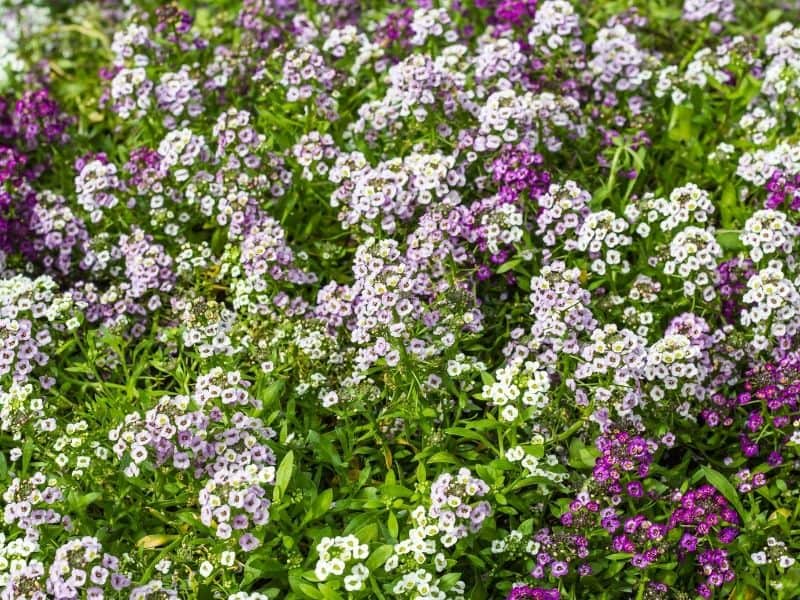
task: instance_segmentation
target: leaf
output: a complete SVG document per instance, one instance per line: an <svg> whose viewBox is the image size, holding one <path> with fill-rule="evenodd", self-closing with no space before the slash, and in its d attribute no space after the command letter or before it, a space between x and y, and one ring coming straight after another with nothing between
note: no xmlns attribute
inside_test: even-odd
<svg viewBox="0 0 800 600"><path fill-rule="evenodd" d="M384 484L381 488L381 492L383 496L388 498L409 497L413 496L413 491L399 484Z"/></svg>
<svg viewBox="0 0 800 600"><path fill-rule="evenodd" d="M136 547L144 549L154 549L165 545L179 537L178 535L158 534L152 534L148 535L145 535L136 542Z"/></svg>
<svg viewBox="0 0 800 600"><path fill-rule="evenodd" d="M505 273L515 268L521 261L521 259L513 259L501 265L497 268L496 273L501 274Z"/></svg>
<svg viewBox="0 0 800 600"><path fill-rule="evenodd" d="M303 522L306 523L325 514L331 506L333 498L333 489L326 489L313 500L311 508Z"/></svg>
<svg viewBox="0 0 800 600"><path fill-rule="evenodd" d="M387 527L392 538L396 539L398 535L399 531L399 526L398 521L396 515L392 512L390 512L387 521Z"/></svg>
<svg viewBox="0 0 800 600"><path fill-rule="evenodd" d="M460 461L452 454L445 451L437 452L428 458L427 461L430 464L444 463L455 464L460 464Z"/></svg>
<svg viewBox="0 0 800 600"><path fill-rule="evenodd" d="M723 249L735 251L743 250L745 247L741 240L739 230L719 230L716 234L716 240Z"/></svg>
<svg viewBox="0 0 800 600"><path fill-rule="evenodd" d="M466 427L451 427L444 430L446 434L480 442L497 453L498 452L495 446L484 436Z"/></svg>
<svg viewBox="0 0 800 600"><path fill-rule="evenodd" d="M274 502L279 502L283 496L287 488L293 472L294 458L293 451L290 450L282 460L277 470L276 479L273 495Z"/></svg>
<svg viewBox="0 0 800 600"><path fill-rule="evenodd" d="M589 469L593 468L599 453L596 449L585 446L580 440L575 439L570 443L569 452L569 464L576 468Z"/></svg>
<svg viewBox="0 0 800 600"><path fill-rule="evenodd" d="M329 584L325 583L321 583L317 586L322 593L325 600L343 600L342 596L332 588Z"/></svg>
<svg viewBox="0 0 800 600"><path fill-rule="evenodd" d="M265 410L273 404L278 398L284 387L284 383L281 379L274 382L263 392L262 401Z"/></svg>
<svg viewBox="0 0 800 600"><path fill-rule="evenodd" d="M72 508L77 511L81 510L93 503L98 499L102 498L102 494L98 492L91 492L81 496L77 496L70 498L70 503Z"/></svg>
<svg viewBox="0 0 800 600"><path fill-rule="evenodd" d="M26 476L28 469L33 453L34 443L32 438L28 438L25 443L23 447L22 460L22 474Z"/></svg>
<svg viewBox="0 0 800 600"><path fill-rule="evenodd" d="M742 203L739 199L736 188L730 181L726 181L723 187L721 198L718 204L721 224L723 228L733 229L737 226L741 226L746 218L747 214Z"/></svg>
<svg viewBox="0 0 800 600"><path fill-rule="evenodd" d="M702 471L707 481L721 493L731 504L737 511L742 519L747 514L739 498L737 491L727 478L722 474L708 467L702 467Z"/></svg>
<svg viewBox="0 0 800 600"><path fill-rule="evenodd" d="M379 547L374 551L372 553L366 561L365 565L371 572L383 565L386 561L394 552L394 545L387 544Z"/></svg>
<svg viewBox="0 0 800 600"><path fill-rule="evenodd" d="M427 475L425 466L423 462L419 462L416 471L416 478L417 482L421 483L427 481Z"/></svg>
<svg viewBox="0 0 800 600"><path fill-rule="evenodd" d="M461 578L461 573L448 573L441 577L439 581L438 586L442 591L447 591L455 585Z"/></svg>
<svg viewBox="0 0 800 600"><path fill-rule="evenodd" d="M680 142L685 142L690 140L693 136L691 120L692 120L692 110L690 107L681 105L674 108L673 119L668 134L669 139Z"/></svg>

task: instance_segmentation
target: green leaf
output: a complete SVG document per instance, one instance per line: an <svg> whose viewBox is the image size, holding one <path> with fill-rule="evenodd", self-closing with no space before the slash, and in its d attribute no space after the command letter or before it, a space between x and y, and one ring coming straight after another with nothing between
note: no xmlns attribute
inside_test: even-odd
<svg viewBox="0 0 800 600"><path fill-rule="evenodd" d="M425 466L423 462L419 462L416 471L416 478L417 482L421 483L427 481L427 475Z"/></svg>
<svg viewBox="0 0 800 600"><path fill-rule="evenodd" d="M569 464L575 468L588 469L593 468L599 453L595 448L585 446L578 438L572 440L569 447Z"/></svg>
<svg viewBox="0 0 800 600"><path fill-rule="evenodd" d="M137 547L145 549L154 549L165 545L179 537L178 535L156 534L152 534L141 537L136 543Z"/></svg>
<svg viewBox="0 0 800 600"><path fill-rule="evenodd" d="M672 120L668 135L669 139L680 142L685 142L693 138L692 123L692 108L682 105L674 108Z"/></svg>
<svg viewBox="0 0 800 600"><path fill-rule="evenodd" d="M284 382L280 380L272 383L264 392L262 398L263 406L265 410L273 404L278 398L284 387Z"/></svg>
<svg viewBox="0 0 800 600"><path fill-rule="evenodd" d="M514 269L521 261L521 259L514 259L501 265L496 271L498 274L502 274Z"/></svg>
<svg viewBox="0 0 800 600"><path fill-rule="evenodd" d="M327 583L321 583L317 586L322 593L325 600L343 600L342 596L337 592Z"/></svg>
<svg viewBox="0 0 800 600"><path fill-rule="evenodd" d="M396 515L392 512L390 512L387 521L387 527L392 538L397 539L399 531L399 526L398 521Z"/></svg>
<svg viewBox="0 0 800 600"><path fill-rule="evenodd" d="M447 591L455 585L461 578L461 573L448 573L440 578L439 582L438 587L444 591Z"/></svg>
<svg viewBox="0 0 800 600"><path fill-rule="evenodd" d="M702 467L702 471L707 481L721 493L731 504L737 511L743 520L746 514L747 514L739 498L737 491L727 478L722 474L708 467Z"/></svg>
<svg viewBox="0 0 800 600"><path fill-rule="evenodd" d="M304 520L304 523L320 517L326 513L332 504L333 496L333 489L327 489L313 499L311 508Z"/></svg>
<svg viewBox="0 0 800 600"><path fill-rule="evenodd" d="M34 443L32 438L28 438L25 443L23 447L22 458L22 474L23 476L27 475L28 468L33 454Z"/></svg>
<svg viewBox="0 0 800 600"><path fill-rule="evenodd" d="M745 249L745 247L741 240L739 230L718 230L716 234L716 240L723 249L734 251L739 251Z"/></svg>
<svg viewBox="0 0 800 600"><path fill-rule="evenodd" d="M496 453L498 452L495 446L484 436L466 427L453 427L445 429L445 433L449 435L480 442L487 447L493 449Z"/></svg>
<svg viewBox="0 0 800 600"><path fill-rule="evenodd" d="M365 565L371 572L382 566L386 561L394 552L394 545L387 544L379 547L374 551L372 553L366 561Z"/></svg>
<svg viewBox="0 0 800 600"><path fill-rule="evenodd" d="M292 451L289 451L281 462L277 470L276 479L273 495L274 502L279 502L283 496L287 488L292 475L294 463L294 456Z"/></svg>

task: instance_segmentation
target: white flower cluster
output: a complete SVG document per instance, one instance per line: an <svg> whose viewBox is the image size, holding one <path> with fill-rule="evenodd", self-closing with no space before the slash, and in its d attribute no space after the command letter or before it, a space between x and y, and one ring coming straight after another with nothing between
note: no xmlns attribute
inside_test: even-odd
<svg viewBox="0 0 800 600"><path fill-rule="evenodd" d="M555 261L551 264L542 266L539 275L532 277L530 298L531 306L531 316L535 319L530 331L534 341L551 346L556 351L577 351L577 332L593 330L596 322L588 306L591 297L589 292L581 286L581 270L577 268L567 268L563 261Z"/></svg>
<svg viewBox="0 0 800 600"><path fill-rule="evenodd" d="M392 593L408 600L465 600L466 587L463 581L458 581L450 587L446 592L438 587L442 584L439 579L434 580L434 575L423 569L418 570L405 574L392 588Z"/></svg>
<svg viewBox="0 0 800 600"><path fill-rule="evenodd" d="M645 358L645 348L641 338L628 329L620 329L614 324L609 323L595 329L591 333L591 341L583 346L580 354L584 361L576 367L574 377L578 380L584 379L597 375L613 373L614 382L619 385L625 385L632 376L637 376Z"/></svg>
<svg viewBox="0 0 800 600"><path fill-rule="evenodd" d="M41 420L44 416L44 403L42 399L33 393L33 385L29 383L23 384L12 382L8 390L0 389L0 430L13 434L13 439L19 439L24 429L25 424L35 419L39 419L35 425L38 430L42 429Z"/></svg>
<svg viewBox="0 0 800 600"><path fill-rule="evenodd" d="M435 519L431 518L423 506L418 506L411 513L411 519L414 526L409 529L408 538L402 540L394 545L394 552L387 560L384 565L385 571L391 571L397 568L403 558L408 557L412 560L412 564L421 565L425 564L429 556L435 555L434 562L434 567L437 572L441 571L448 565L443 553L437 551L437 539L440 532L440 528Z"/></svg>
<svg viewBox="0 0 800 600"><path fill-rule="evenodd" d="M619 265L619 271L623 273L629 272L630 268L628 261L623 258L622 250L633 242L632 237L628 234L629 224L625 219L618 217L612 212L608 210L590 213L579 230L576 248L581 251L587 251L592 259L591 270L598 275L604 275L608 265Z"/></svg>
<svg viewBox="0 0 800 600"><path fill-rule="evenodd" d="M185 181L189 176L188 170L184 167L190 167L197 161L209 156L209 150L203 137L193 134L191 130L185 128L169 131L159 145L158 150L163 167L168 169L178 165L183 167L174 173L177 181Z"/></svg>
<svg viewBox="0 0 800 600"><path fill-rule="evenodd" d="M587 129L581 118L580 104L576 99L568 96L557 96L548 92L535 95L530 92L520 95L513 89L502 89L489 96L478 111L477 118L480 124L474 148L477 151L492 150L499 147L502 142L516 142L520 137L519 130L531 130L531 124L538 124L539 134L533 139L527 140L533 148L542 142L549 151L555 152L561 149L565 137L555 129L564 129L572 137L584 137Z"/></svg>
<svg viewBox="0 0 800 600"><path fill-rule="evenodd" d="M652 311L642 310L634 306L628 305L623 308L622 318L622 322L625 326L633 328L638 335L644 338L648 338L653 324L654 324L654 317ZM619 305L625 304L625 298L619 297Z"/></svg>
<svg viewBox="0 0 800 600"><path fill-rule="evenodd" d="M685 0L683 6L683 19L690 21L700 21L710 17L716 22L717 20L725 22L729 22L734 20L734 15L735 5L733 0ZM718 26L713 29L719 30Z"/></svg>
<svg viewBox="0 0 800 600"><path fill-rule="evenodd" d="M455 69L448 63L452 60L458 61L456 56L440 56L435 59L422 54L412 54L404 60L390 67L388 71L389 86L383 98L364 103L358 109L359 119L351 123L347 128L353 133L359 133L371 128L378 131L401 129L400 121L411 114L417 122L422 122L427 118L430 109L437 101L438 90L463 89L466 79L465 73Z"/></svg>
<svg viewBox="0 0 800 600"><path fill-rule="evenodd" d="M653 76L653 67L656 61L650 54L640 48L635 34L630 31L622 23L615 23L600 29L591 47L593 56L587 65L594 76L594 88L599 94L607 90L612 94L611 98L616 101L615 93L636 92L646 85Z"/></svg>
<svg viewBox="0 0 800 600"><path fill-rule="evenodd" d="M665 232L673 230L680 226L690 223L697 223L704 224L708 222L709 218L714 212L714 206L708 193L691 182L681 187L676 188L671 192L668 200L663 198L656 198L649 194L643 197L641 210L650 224L658 222L661 230Z"/></svg>
<svg viewBox="0 0 800 600"><path fill-rule="evenodd" d="M687 392L696 389L696 381L706 373L698 367L701 357L701 349L692 343L689 338L681 334L670 334L660 339L649 348L643 373L646 379L660 384L651 387L650 394L653 400L660 401L664 396L664 390L677 390L682 383L682 392Z"/></svg>
<svg viewBox="0 0 800 600"><path fill-rule="evenodd" d="M415 599L427 599L462 598L463 584L456 584L445 592L439 589L428 564L429 558L433 557L431 569L437 573L444 571L448 564L447 558L438 548L438 543L447 548L454 546L457 541L480 530L486 518L491 515L491 506L485 501L473 502L477 498L485 496L489 490L488 485L480 479L473 476L467 468L461 468L456 475L442 473L431 485L430 507L418 506L411 513L412 526L407 537L394 545L394 552L383 565L387 573L399 568L406 574L394 585L394 593Z"/></svg>
<svg viewBox="0 0 800 600"><path fill-rule="evenodd" d="M776 260L769 262L768 266L752 276L747 283L747 290L742 299L747 306L741 313L741 320L743 325L752 327L756 333L755 348L766 347L767 341L763 336L767 334L776 337L795 334L800 328L800 295L795 284L784 276L782 263Z"/></svg>
<svg viewBox="0 0 800 600"><path fill-rule="evenodd" d="M689 97L689 88L694 87L702 89L707 89L712 80L718 84L726 84L730 79L730 68L736 61L743 61L749 64L755 64L757 60L752 54L752 43L742 36L735 36L721 42L714 48L707 47L699 49L694 55L683 73L679 72L679 67L675 65L669 65L660 70L655 88L655 95L660 98L669 94L673 103L679 105L687 101Z"/></svg>
<svg viewBox="0 0 800 600"><path fill-rule="evenodd" d="M522 553L533 556L539 552L540 544L519 530L511 530L504 538L492 540L491 551L494 555L508 552Z"/></svg>
<svg viewBox="0 0 800 600"><path fill-rule="evenodd" d="M769 133L778 126L778 119L761 106L755 106L740 118L739 125L749 136L750 141L757 145L762 145L766 143L770 137Z"/></svg>
<svg viewBox="0 0 800 600"><path fill-rule="evenodd" d="M470 533L474 533L480 530L484 522L491 514L491 505L485 501L474 503L472 499L485 496L489 491L489 486L479 478L473 476L469 469L461 468L454 477L449 473L442 473L432 484L430 497L431 503L427 516L434 518L441 535L442 546L450 547Z"/></svg>
<svg viewBox="0 0 800 600"><path fill-rule="evenodd" d="M316 549L319 557L315 566L315 575L321 581L325 581L331 577L337 577L344 576L344 586L347 591L358 591L364 589L364 582L369 576L369 570L363 563L354 561L364 561L369 555L368 544L362 544L355 535L347 535L347 536L325 537L318 543ZM348 565L352 568L348 574L344 575Z"/></svg>
<svg viewBox="0 0 800 600"><path fill-rule="evenodd" d="M363 66L369 62L380 58L385 54L385 50L379 45L372 42L366 34L358 32L357 28L351 24L343 27L333 29L328 33L322 48L323 52L330 53L334 58L339 59L343 58L351 46L357 47L357 51L350 69L350 73L353 77L358 74Z"/></svg>
<svg viewBox="0 0 800 600"><path fill-rule="evenodd" d="M85 165L75 179L75 185L78 203L88 212L93 222L98 222L102 217L101 209L109 209L115 207L118 203L118 199L113 192L119 188L120 182L117 172L117 167L111 163L104 163L99 160L92 160Z"/></svg>
<svg viewBox="0 0 800 600"><path fill-rule="evenodd" d="M128 25L126 29L115 31L111 45L111 51L115 54L114 61L114 65L123 65L130 61L132 61L139 66L147 66L149 63L149 57L136 51L151 46L149 29L146 26L133 23Z"/></svg>
<svg viewBox="0 0 800 600"><path fill-rule="evenodd" d="M30 3L24 3L19 6L0 6L0 18L2 18L3 26L0 30L0 92L6 88L10 80L9 73L21 73L25 68L25 62L18 53L20 43L25 38L30 38L43 32L51 23L51 15L47 4L40 6Z"/></svg>
<svg viewBox="0 0 800 600"><path fill-rule="evenodd" d="M11 540L7 539L5 533L0 532L0 588L7 586L11 577L15 574L20 572L29 564L27 559L41 548L37 540L26 537L22 537Z"/></svg>
<svg viewBox="0 0 800 600"><path fill-rule="evenodd" d="M199 100L200 96L198 88L199 82L191 76L189 66L184 64L178 72L167 72L162 74L155 89L158 105L162 111L169 112L172 117L179 117L185 110L190 117L197 117L203 110ZM176 122L172 119L164 121L170 127Z"/></svg>
<svg viewBox="0 0 800 600"><path fill-rule="evenodd" d="M312 45L306 45L288 50L285 54L281 82L286 88L286 99L290 102L307 101L314 95L317 88L324 89L330 88L336 75L336 70L326 64L325 58L318 48Z"/></svg>
<svg viewBox="0 0 800 600"><path fill-rule="evenodd" d="M743 244L749 248L749 256L756 264L764 258L777 253L782 257L791 254L794 243L794 239L800 232L800 228L789 222L786 214L777 210L763 209L754 212L745 223L740 238Z"/></svg>
<svg viewBox="0 0 800 600"><path fill-rule="evenodd" d="M375 221L379 223L381 229L389 233L394 231L398 222L410 219L417 207L429 205L435 200L453 205L459 203L460 197L451 184L461 180L452 170L455 164L455 156L440 153L430 154L413 153L402 159L397 158L382 162L372 169L366 165L344 180L331 196L331 206L342 208L338 217L345 228L358 226L368 233L374 233L376 228ZM337 164L331 171L330 176L332 180L346 177L346 173L350 170L346 162L337 160Z"/></svg>
<svg viewBox="0 0 800 600"><path fill-rule="evenodd" d="M563 481L568 477L567 473L560 473L541 467L545 466L550 467L558 466L559 462L558 457L554 454L548 454L542 457L538 457L534 454L527 451L525 446L518 445L512 447L507 450L505 456L508 461L513 462L519 462L531 477L539 477L551 480L555 483Z"/></svg>
<svg viewBox="0 0 800 600"><path fill-rule="evenodd" d="M409 40L412 45L420 46L425 44L429 37L444 37L445 41L454 42L458 37L456 32L448 27L451 25L451 18L446 9L442 8L419 8L414 11L410 27L413 34Z"/></svg>
<svg viewBox="0 0 800 600"><path fill-rule="evenodd" d="M55 456L54 463L65 472L71 461L74 466L70 474L75 478L82 477L86 469L91 465L92 455L103 461L108 459L111 453L106 447L95 440L89 442L89 448L85 449L89 427L86 420L80 420L63 425L63 434L56 438L52 445L52 449L60 454ZM40 422L48 430L54 431L56 427L55 420L51 418Z"/></svg>
<svg viewBox="0 0 800 600"><path fill-rule="evenodd" d="M555 246L558 241L563 241L565 250L573 250L576 245L575 236L589 211L588 205L591 199L591 194L573 181L569 180L562 184L554 183L550 185L548 192L537 199L540 209L536 219L537 227L536 234L541 237L543 243L548 247Z"/></svg>
<svg viewBox="0 0 800 600"><path fill-rule="evenodd" d="M654 303L658 300L661 289L661 283L646 275L639 274L631 285L628 294L628 298L633 301L648 304Z"/></svg>
<svg viewBox="0 0 800 600"><path fill-rule="evenodd" d="M492 254L498 254L503 247L520 242L523 236L523 215L519 205L508 203L497 205L481 217L481 224L484 229L487 245Z"/></svg>
<svg viewBox="0 0 800 600"><path fill-rule="evenodd" d="M475 79L478 84L476 94L480 97L486 96L486 88L496 79L502 78L511 79L516 77L516 73L526 64L528 60L519 43L505 37L496 38L484 33L481 39L477 53L471 61Z"/></svg>
<svg viewBox="0 0 800 600"><path fill-rule="evenodd" d="M557 50L568 45L571 52L580 52L584 45L580 37L580 27L578 18L571 3L564 0L546 0L538 5L534 18L533 26L528 34L528 41L534 51L538 54L548 55Z"/></svg>
<svg viewBox="0 0 800 600"><path fill-rule="evenodd" d="M309 181L315 180L316 175L325 176L330 170L329 161L335 160L340 153L331 135L326 133L322 134L316 130L302 136L292 148L292 154L299 164L303 167L302 178Z"/></svg>
<svg viewBox="0 0 800 600"><path fill-rule="evenodd" d="M143 117L152 104L152 93L154 86L153 82L148 78L145 69L141 66L137 67L120 69L111 81L111 97L114 102L115 112L124 120Z"/></svg>
<svg viewBox="0 0 800 600"><path fill-rule="evenodd" d="M709 301L713 299L715 292L713 283L718 261L722 256L722 250L712 231L693 226L689 226L679 232L670 243L669 248L670 259L665 262L663 270L666 275L676 275L683 280L683 291L686 296L690 297L699 291L705 300Z"/></svg>
<svg viewBox="0 0 800 600"><path fill-rule="evenodd" d="M800 144L792 144L788 142L781 142L772 149L768 150L761 149L744 153L740 156L736 173L740 177L758 187L762 187L777 169L790 176L800 173Z"/></svg>
<svg viewBox="0 0 800 600"><path fill-rule="evenodd" d="M522 410L525 418L535 418L548 403L547 393L550 388L550 379L546 370L537 361L523 360L512 360L506 365L498 369L494 375L494 383L483 385L482 398L495 406L501 407L500 416L501 420L509 422L516 420Z"/></svg>
<svg viewBox="0 0 800 600"><path fill-rule="evenodd" d="M757 565L761 566L771 564L775 564L783 569L787 569L791 567L796 563L796 559L789 554L786 548L786 544L771 536L767 538L767 544L761 551L755 552L750 555L751 560Z"/></svg>
<svg viewBox="0 0 800 600"><path fill-rule="evenodd" d="M240 351L243 347L238 343L234 343L231 338L232 330L236 321L236 313L213 299L209 300L199 297L181 297L173 300L172 307L181 325L181 338L185 347L189 348L196 347L199 355L203 358L207 358L217 355L232 355Z"/></svg>
<svg viewBox="0 0 800 600"><path fill-rule="evenodd" d="M770 103L770 108L776 112L785 111L799 112L800 108L800 83L798 83L798 74L800 74L800 29L789 22L784 22L776 26L765 38L766 54L769 59L765 69L761 93L767 97Z"/></svg>

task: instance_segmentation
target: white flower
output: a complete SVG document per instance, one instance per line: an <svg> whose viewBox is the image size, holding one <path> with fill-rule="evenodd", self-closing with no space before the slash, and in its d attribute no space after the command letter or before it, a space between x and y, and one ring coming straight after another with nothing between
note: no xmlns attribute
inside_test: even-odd
<svg viewBox="0 0 800 600"><path fill-rule="evenodd" d="M782 568L788 568L795 564L795 559L787 555L783 555L779 557L779 566Z"/></svg>
<svg viewBox="0 0 800 600"><path fill-rule="evenodd" d="M210 576L214 569L213 565L207 561L203 561L199 568L199 572L202 577L206 578Z"/></svg>

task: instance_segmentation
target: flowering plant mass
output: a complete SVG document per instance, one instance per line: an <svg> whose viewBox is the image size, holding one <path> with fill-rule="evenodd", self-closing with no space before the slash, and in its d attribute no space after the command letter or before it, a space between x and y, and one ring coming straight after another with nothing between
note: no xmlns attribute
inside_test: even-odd
<svg viewBox="0 0 800 600"><path fill-rule="evenodd" d="M800 21L795 0L413 0L0 0L0 600L791 600L800 598L800 109Z"/></svg>

